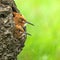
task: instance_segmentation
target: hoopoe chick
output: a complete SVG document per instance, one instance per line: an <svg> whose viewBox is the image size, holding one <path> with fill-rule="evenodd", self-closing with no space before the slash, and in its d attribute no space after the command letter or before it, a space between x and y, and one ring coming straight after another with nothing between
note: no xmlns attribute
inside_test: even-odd
<svg viewBox="0 0 60 60"><path fill-rule="evenodd" d="M23 15L15 12L13 12L14 17L15 15L14 20L16 20L17 23L17 19L19 23L23 28L25 23L26 25L26 23L32 25L33 26L35 25L27 21L26 20Z"/></svg>
<svg viewBox="0 0 60 60"><path fill-rule="evenodd" d="M18 32L20 33L16 32L18 35L25 34L32 35L30 34L25 32L24 29L26 23L31 24L29 25L34 25L31 23L26 21L26 19L20 14L16 12L13 12L13 17L15 24L16 29L20 30L21 32L22 33Z"/></svg>
<svg viewBox="0 0 60 60"><path fill-rule="evenodd" d="M21 30L21 32L24 32L23 26L24 28L25 21L24 17L20 14L15 12L13 12L14 20L16 29Z"/></svg>

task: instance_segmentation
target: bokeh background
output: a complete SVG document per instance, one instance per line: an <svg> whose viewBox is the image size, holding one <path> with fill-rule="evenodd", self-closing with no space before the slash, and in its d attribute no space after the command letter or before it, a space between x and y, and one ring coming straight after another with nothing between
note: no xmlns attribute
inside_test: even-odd
<svg viewBox="0 0 60 60"><path fill-rule="evenodd" d="M31 22L36 26L33 26L27 25L27 32L31 33L32 35L33 36L28 36L26 42L25 43L25 47L24 47L22 52L18 55L18 60L60 60L60 0L15 0L16 3L18 8L23 15L24 15L27 20L27 21Z"/></svg>

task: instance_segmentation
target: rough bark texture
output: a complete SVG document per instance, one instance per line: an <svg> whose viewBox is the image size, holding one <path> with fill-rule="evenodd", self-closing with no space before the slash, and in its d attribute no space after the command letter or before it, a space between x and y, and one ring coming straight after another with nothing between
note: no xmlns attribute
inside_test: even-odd
<svg viewBox="0 0 60 60"><path fill-rule="evenodd" d="M15 27L13 19L13 15L12 12L14 11L19 13L19 11L16 6L15 2L12 0L0 0L0 60L17 60L17 56L21 51L24 46L24 43L26 39L26 34L21 37L22 38L17 39L14 34L15 32L14 31ZM24 27L24 30L26 30L26 27Z"/></svg>

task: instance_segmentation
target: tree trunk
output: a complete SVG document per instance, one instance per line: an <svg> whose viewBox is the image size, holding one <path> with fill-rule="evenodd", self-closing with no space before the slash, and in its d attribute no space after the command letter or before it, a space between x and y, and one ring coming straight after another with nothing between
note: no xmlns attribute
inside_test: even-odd
<svg viewBox="0 0 60 60"><path fill-rule="evenodd" d="M15 27L13 19L13 11L20 13L19 12L19 11L16 6L15 2L12 0L0 0L0 60L17 60L17 56L21 51L24 46L24 42L25 42L27 36L26 35L26 34L20 38L19 39L14 36L14 31ZM24 27L25 32L26 31L26 27Z"/></svg>

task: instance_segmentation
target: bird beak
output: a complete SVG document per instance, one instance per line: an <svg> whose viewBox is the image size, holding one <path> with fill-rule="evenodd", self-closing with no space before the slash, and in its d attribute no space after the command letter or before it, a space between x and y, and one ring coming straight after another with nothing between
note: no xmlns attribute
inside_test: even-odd
<svg viewBox="0 0 60 60"><path fill-rule="evenodd" d="M29 22L26 22L26 23L31 25L33 26L35 25Z"/></svg>
<svg viewBox="0 0 60 60"><path fill-rule="evenodd" d="M31 34L26 32L27 35L32 36Z"/></svg>

